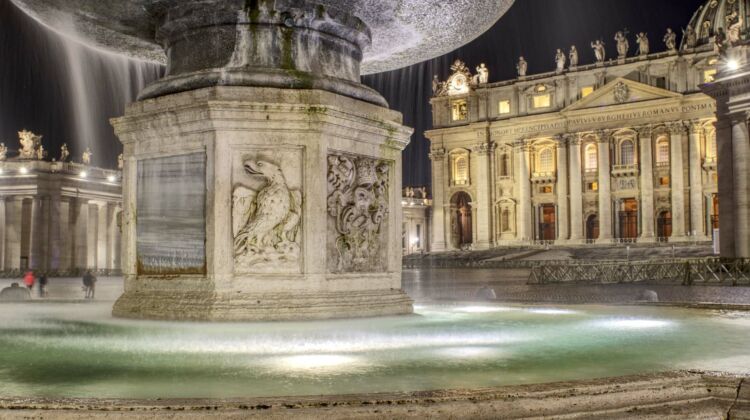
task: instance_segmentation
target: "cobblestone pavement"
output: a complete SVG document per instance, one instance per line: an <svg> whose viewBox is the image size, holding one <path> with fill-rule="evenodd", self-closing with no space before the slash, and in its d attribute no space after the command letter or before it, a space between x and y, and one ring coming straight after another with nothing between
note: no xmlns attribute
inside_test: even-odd
<svg viewBox="0 0 750 420"><path fill-rule="evenodd" d="M481 290L484 285L493 289L499 301L518 302L571 303L631 303L643 301L643 292L651 290L657 293L660 302L669 303L716 303L734 305L750 305L750 287L659 285L637 284L587 285L526 285L531 270L523 269L476 269L424 269L404 270L403 285L408 294L416 300L452 300L457 301L486 300L481 296L486 293Z"/></svg>

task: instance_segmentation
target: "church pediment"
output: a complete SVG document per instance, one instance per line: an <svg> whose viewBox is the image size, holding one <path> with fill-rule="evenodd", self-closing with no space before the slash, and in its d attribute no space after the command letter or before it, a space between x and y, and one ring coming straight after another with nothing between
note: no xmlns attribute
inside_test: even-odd
<svg viewBox="0 0 750 420"><path fill-rule="evenodd" d="M682 97L681 94L622 78L617 78L589 95L565 108L562 112L567 112L586 109L607 107L656 100L673 99Z"/></svg>

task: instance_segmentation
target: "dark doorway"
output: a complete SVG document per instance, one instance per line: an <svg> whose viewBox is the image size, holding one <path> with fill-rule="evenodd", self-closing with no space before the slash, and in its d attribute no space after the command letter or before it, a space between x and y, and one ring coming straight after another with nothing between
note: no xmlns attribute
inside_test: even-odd
<svg viewBox="0 0 750 420"><path fill-rule="evenodd" d="M472 230L472 217L471 198L466 192L460 192L455 194L452 200L453 216L452 215L453 233L452 231L454 245L459 248L473 243Z"/></svg>
<svg viewBox="0 0 750 420"><path fill-rule="evenodd" d="M672 219L670 211L664 211L658 214L657 221L657 236L660 238L667 238L671 236L672 232Z"/></svg>
<svg viewBox="0 0 750 420"><path fill-rule="evenodd" d="M540 235L539 240L552 241L556 239L556 212L554 204L544 204L541 206Z"/></svg>
<svg viewBox="0 0 750 420"><path fill-rule="evenodd" d="M598 239L599 235L599 227L598 218L596 214L592 214L587 218L586 223L586 240L593 240Z"/></svg>
<svg viewBox="0 0 750 420"><path fill-rule="evenodd" d="M712 194L712 198L711 225L712 229L719 229L719 202L717 194Z"/></svg>
<svg viewBox="0 0 750 420"><path fill-rule="evenodd" d="M622 209L619 213L620 238L625 239L633 239L638 237L638 216L637 209L638 207L636 199L623 199Z"/></svg>

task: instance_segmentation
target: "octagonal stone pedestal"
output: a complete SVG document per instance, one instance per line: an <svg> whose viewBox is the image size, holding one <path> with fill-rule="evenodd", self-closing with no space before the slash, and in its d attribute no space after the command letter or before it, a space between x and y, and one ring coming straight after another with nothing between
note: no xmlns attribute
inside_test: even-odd
<svg viewBox="0 0 750 420"><path fill-rule="evenodd" d="M114 316L134 318L226 321L312 319L411 314L413 301L401 290L400 231L401 150L407 145L412 130L401 125L401 114L376 105L327 91L221 86L211 87L139 101L129 106L125 116L112 121L124 147L123 271L126 291L113 307Z"/></svg>

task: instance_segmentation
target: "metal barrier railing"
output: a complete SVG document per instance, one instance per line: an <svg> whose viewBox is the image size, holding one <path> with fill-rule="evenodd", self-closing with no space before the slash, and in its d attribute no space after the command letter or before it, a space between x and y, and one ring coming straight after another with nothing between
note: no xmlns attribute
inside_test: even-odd
<svg viewBox="0 0 750 420"><path fill-rule="evenodd" d="M677 261L647 261L547 264L533 265L529 279L529 284L551 284L574 283L607 284L650 282L676 283L686 285L708 284L727 285L750 285L750 259L730 259L708 258L706 259L692 259Z"/></svg>

